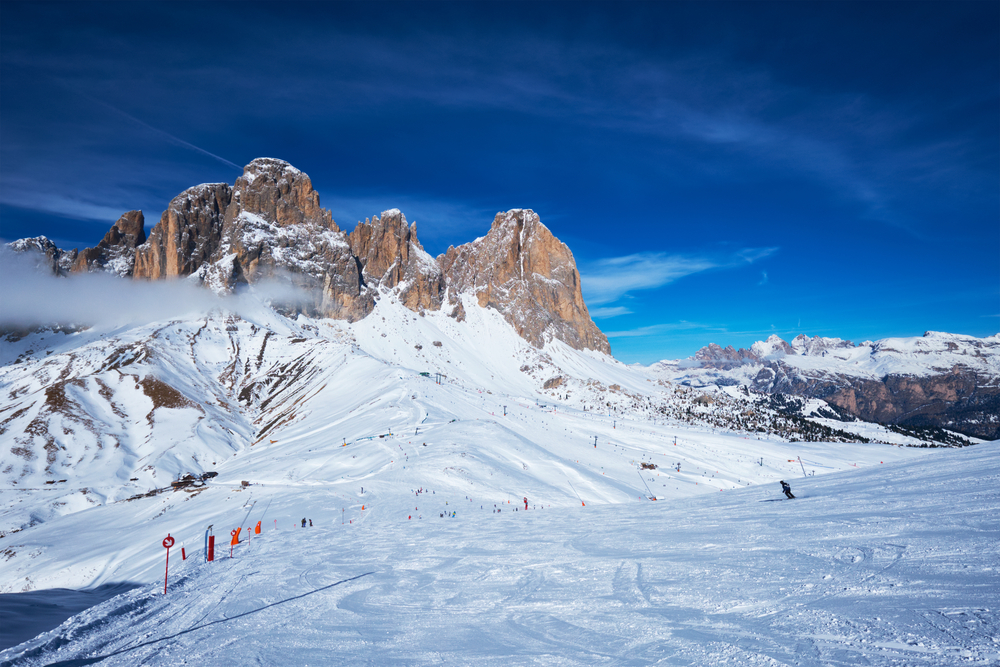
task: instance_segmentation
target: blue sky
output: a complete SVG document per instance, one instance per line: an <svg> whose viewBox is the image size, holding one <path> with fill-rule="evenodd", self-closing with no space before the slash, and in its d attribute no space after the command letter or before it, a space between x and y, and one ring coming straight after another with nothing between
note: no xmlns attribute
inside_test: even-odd
<svg viewBox="0 0 1000 667"><path fill-rule="evenodd" d="M617 357L630 363L684 357L710 342L746 346L775 332L787 339L801 333L863 340L940 330L983 336L1000 331L1000 4L994 2L490 4L15 3L0 4L0 238L45 234L64 247L94 245L121 212L141 207L151 227L172 197L197 182L235 181L241 166L258 156L282 157L306 172L343 229L392 206L403 210L432 255L483 234L496 211L531 207L576 256L588 305Z"/></svg>

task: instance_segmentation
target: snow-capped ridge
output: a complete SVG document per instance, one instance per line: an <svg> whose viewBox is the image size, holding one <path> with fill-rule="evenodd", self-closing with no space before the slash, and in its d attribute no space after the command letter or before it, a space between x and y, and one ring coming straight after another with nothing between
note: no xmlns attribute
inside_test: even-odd
<svg viewBox="0 0 1000 667"><path fill-rule="evenodd" d="M651 368L665 378L697 386L742 384L763 392L790 394L821 398L867 421L950 428L985 439L1000 436L1000 334L981 338L960 334L927 332L921 337L889 338L857 344L838 338L796 336L790 344L775 335L755 343L747 350L711 344L698 351L692 359L654 364Z"/></svg>

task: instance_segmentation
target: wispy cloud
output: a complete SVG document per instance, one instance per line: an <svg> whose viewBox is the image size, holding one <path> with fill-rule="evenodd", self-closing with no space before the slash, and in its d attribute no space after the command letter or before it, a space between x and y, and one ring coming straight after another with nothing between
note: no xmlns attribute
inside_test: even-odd
<svg viewBox="0 0 1000 667"><path fill-rule="evenodd" d="M748 248L742 249L736 252L736 256L738 257L747 263L751 264L762 259L764 259L772 255L778 251L778 247L766 247L764 248Z"/></svg>
<svg viewBox="0 0 1000 667"><path fill-rule="evenodd" d="M592 318L601 319L607 319L623 315L632 314L632 310L623 306L617 306L615 307L603 307L590 310L590 314Z"/></svg>
<svg viewBox="0 0 1000 667"><path fill-rule="evenodd" d="M65 324L107 325L138 324L207 314L219 310L237 313L252 319L262 315L262 304L272 303L289 304L308 302L316 297L279 278L250 288L236 295L219 296L189 280L159 281L134 281L103 273L74 274L69 277L56 277L46 270L44 260L35 253L17 253L0 248L0 302L4 306L0 311L0 326L28 327L60 323ZM111 293L117 295L113 300L106 297Z"/></svg>
<svg viewBox="0 0 1000 667"><path fill-rule="evenodd" d="M619 338L646 337L682 331L700 331L722 333L727 333L724 327L684 321L670 323L662 323L644 326L633 329L605 332L605 335L609 338Z"/></svg>
<svg viewBox="0 0 1000 667"><path fill-rule="evenodd" d="M102 220L111 223L118 219L125 209L115 208L65 195L27 190L4 189L0 194L0 203L25 209L41 211L79 220Z"/></svg>
<svg viewBox="0 0 1000 667"><path fill-rule="evenodd" d="M588 302L599 305L613 302L632 292L659 288L686 276L714 269L737 268L773 255L779 248L743 248L727 256L689 256L661 253L640 253L619 257L607 258L591 263L581 271L582 288Z"/></svg>
<svg viewBox="0 0 1000 667"><path fill-rule="evenodd" d="M675 281L685 276L717 267L720 263L710 259L699 257L689 257L659 253L640 253L619 257L603 259L592 264L581 278L582 288L585 293L587 301L598 305L614 301L626 294L634 291L654 289Z"/></svg>
<svg viewBox="0 0 1000 667"><path fill-rule="evenodd" d="M178 137L162 129L155 127L107 102L99 99L60 79L52 79L60 85L94 104L101 106L174 144L212 158L241 172L242 167L222 157Z"/></svg>

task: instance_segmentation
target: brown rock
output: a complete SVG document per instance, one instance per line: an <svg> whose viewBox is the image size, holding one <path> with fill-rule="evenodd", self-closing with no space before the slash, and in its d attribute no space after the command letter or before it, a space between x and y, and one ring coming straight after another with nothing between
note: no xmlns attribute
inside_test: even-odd
<svg viewBox="0 0 1000 667"><path fill-rule="evenodd" d="M124 214L111 228L97 246L83 250L76 258L71 268L71 272L91 272L106 271L124 277L133 275L136 252L136 247L145 242L144 219L142 211L131 211Z"/></svg>
<svg viewBox="0 0 1000 667"><path fill-rule="evenodd" d="M416 313L441 309L448 293L448 314L461 322L467 316L460 295L473 294L481 307L496 308L524 339L539 347L549 340L560 339L575 348L610 352L609 342L591 320L581 294L579 274L570 250L555 238L530 209L497 214L488 235L434 259L422 248L414 226L395 208L358 225L348 237L323 208L308 176L284 161L260 157L247 165L233 187L223 184L204 184L187 190L173 199L146 242L142 227L142 214L136 211L122 217L96 248L88 249L75 258L74 270L109 270L139 278L156 279L194 275L217 292L230 291L240 284L275 278L299 288L297 297L277 306L281 311L357 321L372 312L379 290L394 290L402 303ZM56 249L49 252L46 261L56 267Z"/></svg>
<svg viewBox="0 0 1000 667"><path fill-rule="evenodd" d="M537 347L541 347L548 338L556 338L577 349L591 349L610 354L608 340L591 319L580 290L580 278L571 252L541 223L537 214L530 210L515 209L505 213L497 213L488 235L471 243L449 248L446 254L439 258L450 293L470 293L475 295L481 307L490 307L500 312L522 337Z"/></svg>
<svg viewBox="0 0 1000 667"><path fill-rule="evenodd" d="M729 370L748 362L760 361L759 357L753 352L744 348L734 349L731 345L723 348L714 342L696 351L694 358L701 367L723 370Z"/></svg>
<svg viewBox="0 0 1000 667"><path fill-rule="evenodd" d="M134 275L138 278L156 279L188 276L214 259L219 259L215 255L220 246L223 219L232 197L232 189L227 183L199 185L186 190L172 200L162 215L160 221L151 231L148 241L137 249Z"/></svg>
<svg viewBox="0 0 1000 667"><path fill-rule="evenodd" d="M375 299L363 289L358 263L351 253L347 238L332 219L330 212L320 207L319 198L308 176L284 161L268 158L258 158L245 167L243 175L236 181L231 202L225 214L221 246L216 255L220 259L232 254L234 264L246 281L253 283L266 278L274 278L289 282L300 290L300 300L282 305L282 310L356 321L371 313Z"/></svg>
<svg viewBox="0 0 1000 667"><path fill-rule="evenodd" d="M941 427L989 440L1000 438L1000 421L994 416L1000 413L1000 387L982 380L978 374L970 369L956 368L949 373L925 376L887 375L877 380L832 374L816 378L808 377L792 372L780 362L772 362L758 374L753 383L754 389L771 393L782 393L822 399L865 421L905 425Z"/></svg>
<svg viewBox="0 0 1000 667"><path fill-rule="evenodd" d="M395 288L401 285L397 296L405 306L415 312L440 309L444 290L444 279L439 265L424 249L417 238L416 224L408 225L405 217L398 209L392 209L363 223L359 223L348 239L351 250L362 268L362 279L365 285L370 287Z"/></svg>

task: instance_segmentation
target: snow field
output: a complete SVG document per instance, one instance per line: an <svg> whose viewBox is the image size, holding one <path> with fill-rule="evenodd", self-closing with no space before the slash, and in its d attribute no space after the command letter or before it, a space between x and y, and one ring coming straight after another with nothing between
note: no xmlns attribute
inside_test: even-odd
<svg viewBox="0 0 1000 667"><path fill-rule="evenodd" d="M754 487L665 502L569 507L495 515L459 511L458 517L319 526L309 529L264 525L265 532L214 563L174 560L168 596L157 581L104 602L29 642L0 653L1 664L36 665L99 659L110 665L246 660L269 664L615 664L988 665L1000 660L1000 561L997 554L1000 468L993 443L863 470L813 477L793 483L798 500L780 500L776 487ZM281 514L294 516L318 505L313 489L281 494ZM162 569L163 548L150 559Z"/></svg>

